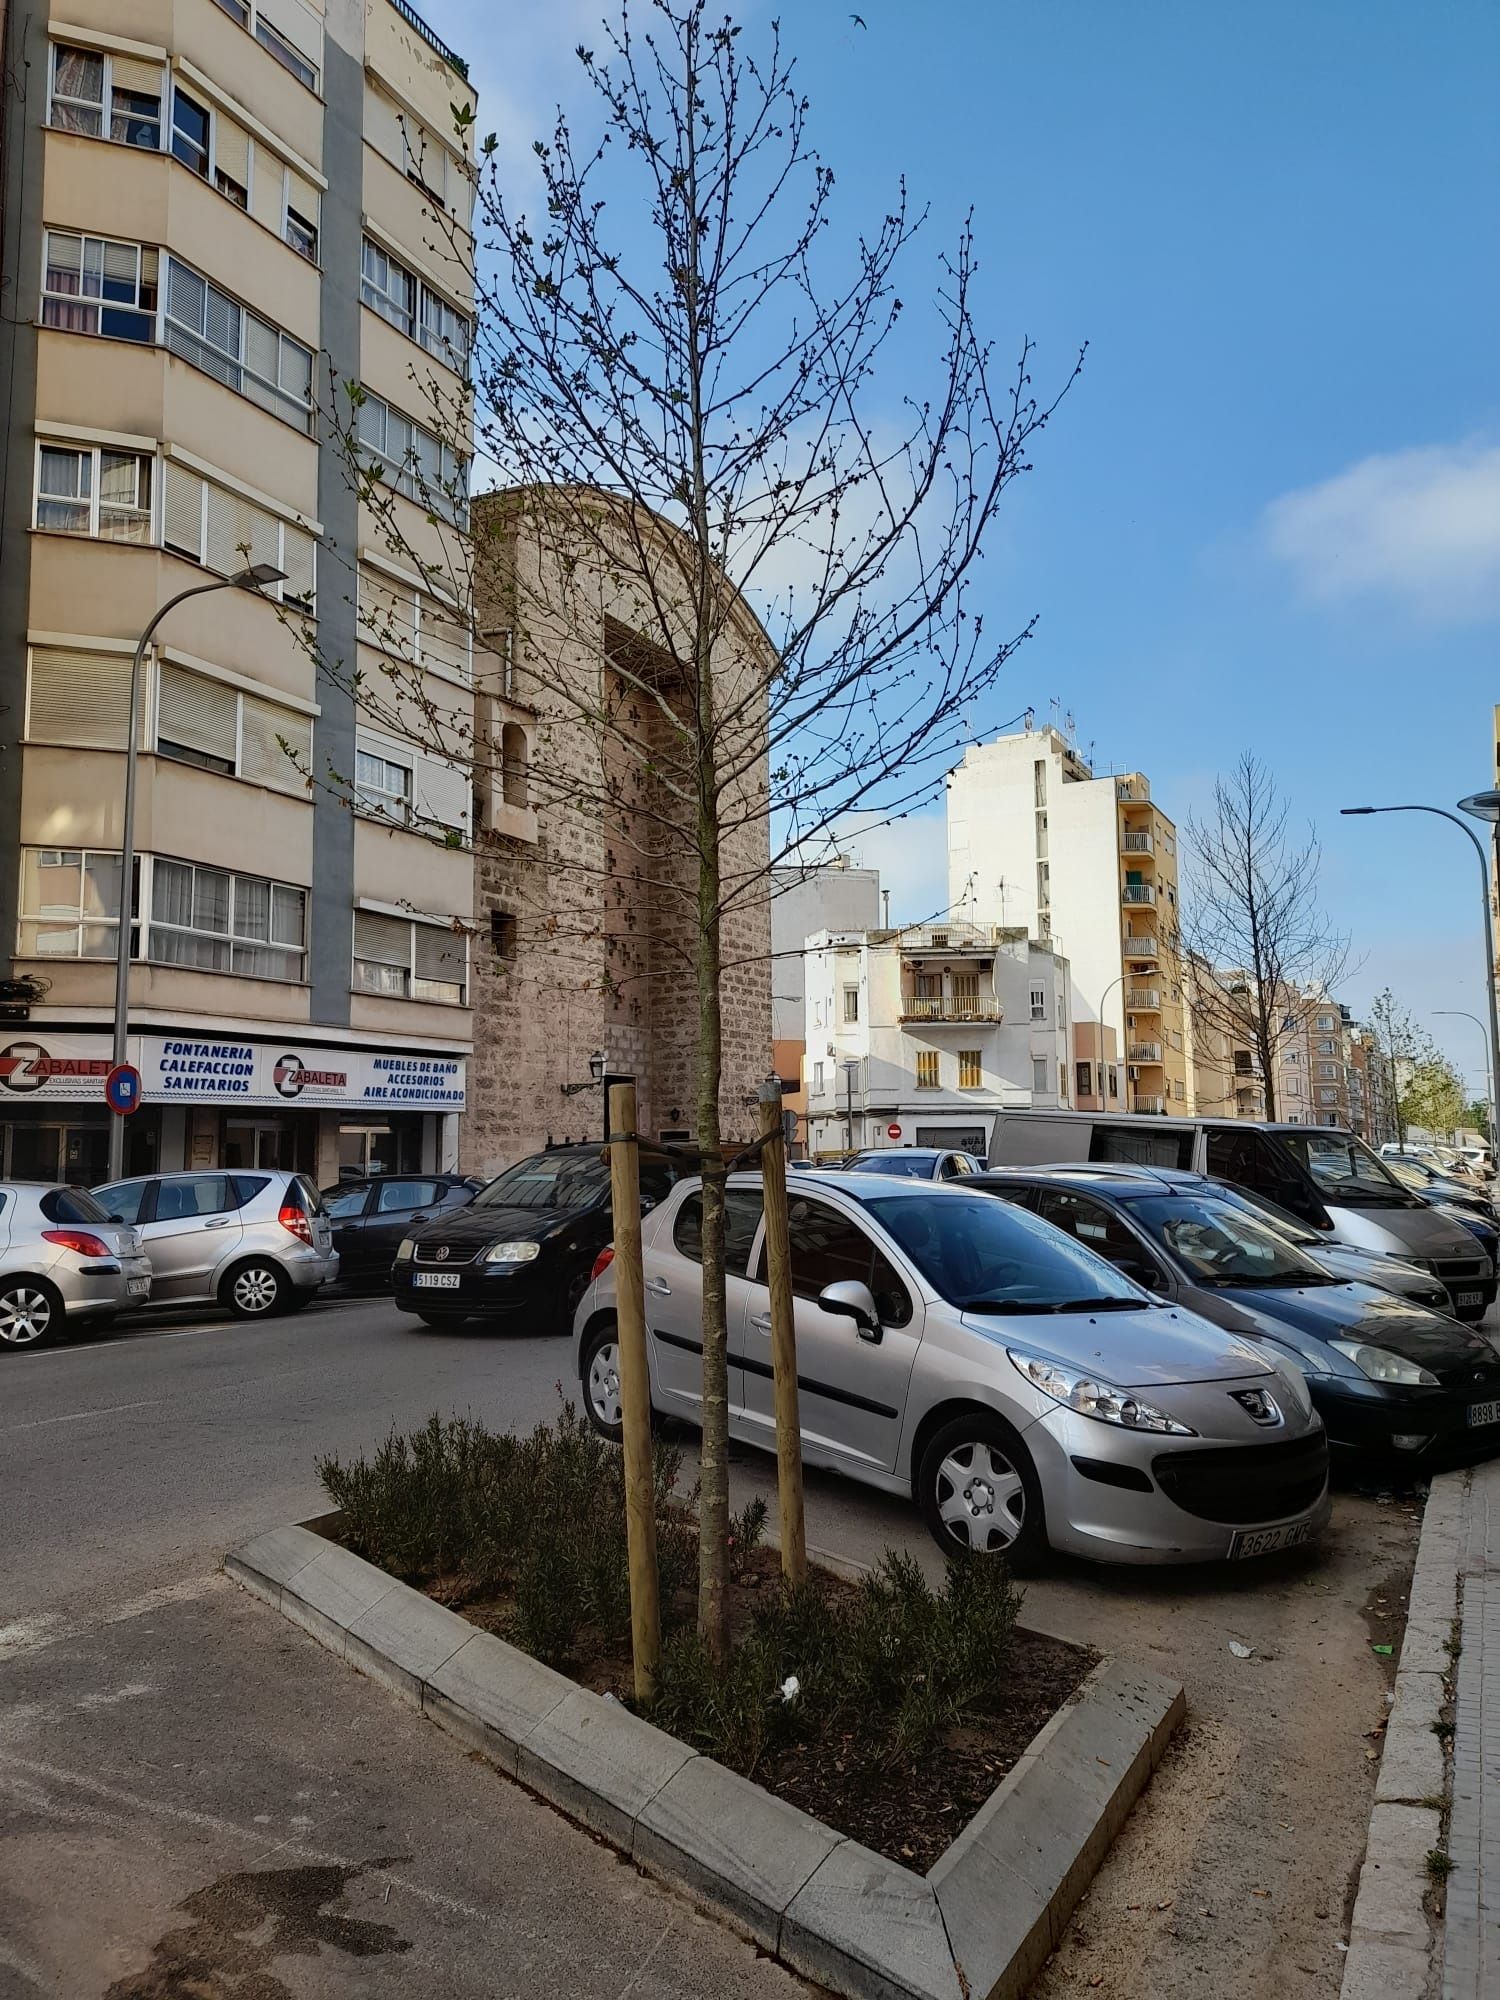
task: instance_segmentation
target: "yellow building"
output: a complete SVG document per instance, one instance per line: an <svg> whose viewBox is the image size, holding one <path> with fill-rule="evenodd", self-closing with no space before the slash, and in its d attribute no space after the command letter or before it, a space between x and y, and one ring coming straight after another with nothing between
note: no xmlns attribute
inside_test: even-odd
<svg viewBox="0 0 1500 2000"><path fill-rule="evenodd" d="M435 702L462 719L488 666L474 658L455 533L467 485L464 396L473 301L466 273L472 178L451 106L473 107L463 63L399 0L14 0L6 23L4 567L0 574L0 935L14 978L32 982L29 1018L0 1028L0 1173L98 1181L105 1171L107 1065L118 937L128 674L135 640L167 598L255 562L285 573L273 588L199 595L170 613L147 657L140 711L128 1053L144 1074L143 1109L130 1121L128 1167L294 1166L329 1180L342 1166L437 1167L455 1160L470 1031L471 785L463 770L360 718L351 668L378 675L384 651L403 648ZM380 463L395 535L358 496L341 439L353 380L364 386L356 425L365 463Z"/></svg>

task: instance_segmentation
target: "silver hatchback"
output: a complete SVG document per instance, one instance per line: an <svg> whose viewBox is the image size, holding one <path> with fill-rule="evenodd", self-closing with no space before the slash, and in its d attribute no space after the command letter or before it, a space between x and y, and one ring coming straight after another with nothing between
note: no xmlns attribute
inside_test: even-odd
<svg viewBox="0 0 1500 2000"><path fill-rule="evenodd" d="M1081 1244L1011 1205L959 1188L843 1172L797 1175L789 1205L804 1460L915 1499L940 1546L1034 1560L1047 1547L1102 1561L1144 1564L1251 1557L1310 1541L1328 1520L1327 1441L1301 1373L1183 1310L1156 1301ZM701 1409L701 1191L693 1179L680 1184L642 1225L652 1407L697 1422ZM727 1237L730 1430L738 1439L775 1450L769 1307L758 1178L730 1178ZM619 1436L618 1350L611 1269L602 1257L575 1319L578 1371L590 1420L607 1435Z"/></svg>
<svg viewBox="0 0 1500 2000"><path fill-rule="evenodd" d="M138 1229L152 1271L152 1304L220 1303L238 1319L260 1319L301 1306L338 1275L339 1257L333 1247L331 1225L315 1186L302 1175L271 1169L216 1170L157 1174L99 1187L94 1197L111 1216Z"/></svg>
<svg viewBox="0 0 1500 2000"><path fill-rule="evenodd" d="M42 1183L0 1182L0 1348L38 1347L80 1324L98 1326L145 1303L151 1290L151 1270L135 1228L118 1225L87 1191Z"/></svg>

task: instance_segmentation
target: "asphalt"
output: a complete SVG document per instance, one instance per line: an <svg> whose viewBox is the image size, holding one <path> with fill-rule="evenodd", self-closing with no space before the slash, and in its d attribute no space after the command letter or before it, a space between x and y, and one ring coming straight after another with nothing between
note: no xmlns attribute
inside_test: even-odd
<svg viewBox="0 0 1500 2000"><path fill-rule="evenodd" d="M563 1340L424 1330L380 1299L322 1305L261 1327L167 1318L85 1344L0 1358L0 1996L166 2000L182 1995L511 1994L551 1985L583 1996L782 1995L800 1990L783 1973L491 1772L220 1576L222 1553L261 1529L322 1511L315 1456L359 1452L438 1409L515 1427L548 1418L571 1385ZM1197 1998L1210 1965L1239 2000L1336 1992L1346 1894L1362 1853L1386 1678L1369 1641L1398 1622L1417 1516L1409 1501L1346 1489L1322 1549L1194 1573L1101 1572L1064 1564L1028 1585L1028 1618L1183 1679L1192 1706L1189 1728L1122 1836L1040 1991ZM938 1557L909 1506L828 1477L808 1476L809 1539L820 1548L866 1560L896 1544L939 1573ZM738 1498L773 1489L773 1463L748 1453L734 1466Z"/></svg>

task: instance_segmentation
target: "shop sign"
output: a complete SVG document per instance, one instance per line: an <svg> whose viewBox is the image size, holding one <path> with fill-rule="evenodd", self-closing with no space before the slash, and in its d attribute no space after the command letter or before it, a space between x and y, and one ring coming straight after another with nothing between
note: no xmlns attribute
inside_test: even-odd
<svg viewBox="0 0 1500 2000"><path fill-rule="evenodd" d="M101 1036L42 1036L19 1036L0 1043L0 1101L66 1100L103 1102L105 1081L112 1067L109 1039Z"/></svg>
<svg viewBox="0 0 1500 2000"><path fill-rule="evenodd" d="M178 1036L143 1038L144 1097L149 1103L174 1101L272 1106L462 1110L465 1102L465 1058L349 1050L296 1042L260 1043Z"/></svg>

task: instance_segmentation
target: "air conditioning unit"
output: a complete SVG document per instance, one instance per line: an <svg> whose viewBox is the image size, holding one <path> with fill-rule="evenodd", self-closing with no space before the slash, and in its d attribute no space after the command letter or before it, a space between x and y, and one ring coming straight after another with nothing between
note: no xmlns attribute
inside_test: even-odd
<svg viewBox="0 0 1500 2000"><path fill-rule="evenodd" d="M1140 1078L1140 1067L1133 1065L1127 1065L1128 1080L1132 1082L1138 1082Z"/></svg>

